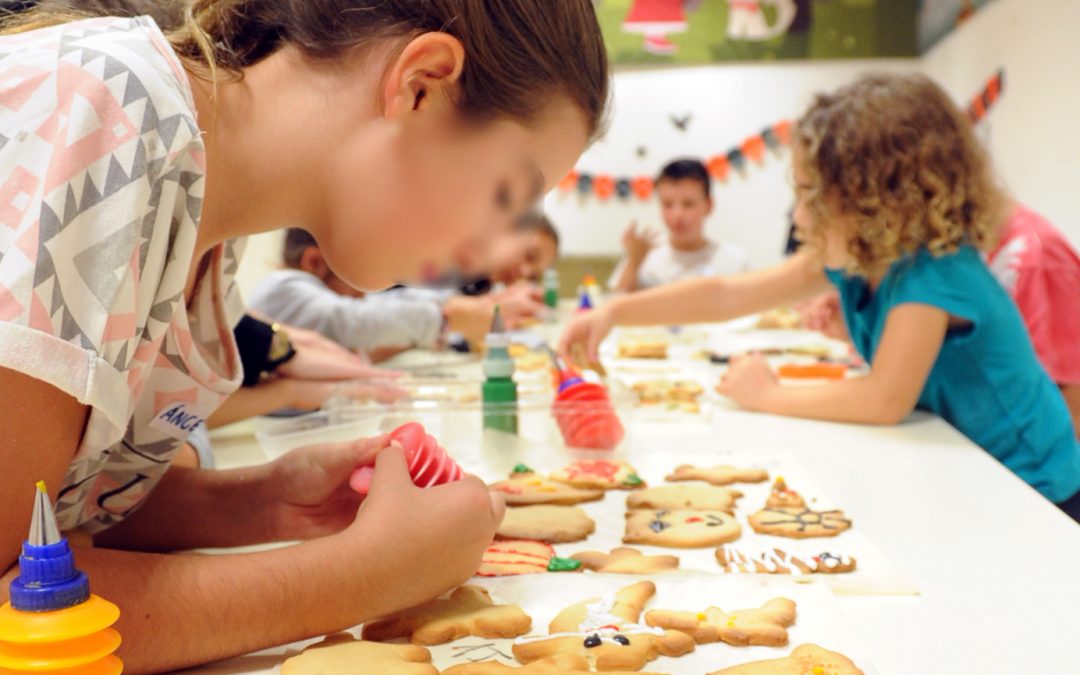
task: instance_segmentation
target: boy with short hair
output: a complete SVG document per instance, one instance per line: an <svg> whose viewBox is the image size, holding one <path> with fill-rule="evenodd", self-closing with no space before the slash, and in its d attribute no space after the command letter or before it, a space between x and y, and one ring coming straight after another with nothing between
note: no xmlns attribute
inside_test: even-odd
<svg viewBox="0 0 1080 675"><path fill-rule="evenodd" d="M665 285L688 278L739 274L748 270L748 257L745 251L734 245L711 241L705 235L705 221L712 211L711 180L706 167L697 159L680 159L666 165L656 180L656 189L661 205L662 216L668 231L667 241L657 245L655 233L639 233L633 222L623 235L625 254L609 281L609 287L615 291L628 292Z"/></svg>

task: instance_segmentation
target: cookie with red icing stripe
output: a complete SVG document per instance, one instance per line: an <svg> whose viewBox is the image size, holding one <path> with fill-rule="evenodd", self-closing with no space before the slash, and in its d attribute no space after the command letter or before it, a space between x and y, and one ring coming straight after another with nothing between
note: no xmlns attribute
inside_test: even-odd
<svg viewBox="0 0 1080 675"><path fill-rule="evenodd" d="M543 541L523 540L499 540L492 543L483 555L482 563L476 575L483 577L510 576L547 572L566 572L579 571L583 568L580 561L557 557L551 545Z"/></svg>
<svg viewBox="0 0 1080 675"><path fill-rule="evenodd" d="M639 489L645 487L645 483L640 477L634 467L622 460L595 459L597 460L578 460L549 475L552 480L568 484L578 488L607 490L614 489Z"/></svg>

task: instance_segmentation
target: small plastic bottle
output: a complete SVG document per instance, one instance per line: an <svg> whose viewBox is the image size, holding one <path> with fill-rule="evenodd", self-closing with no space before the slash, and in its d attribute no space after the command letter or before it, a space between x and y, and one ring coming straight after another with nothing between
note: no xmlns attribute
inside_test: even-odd
<svg viewBox="0 0 1080 675"><path fill-rule="evenodd" d="M111 627L118 620L120 613L118 606L90 593L88 577L75 568L75 561L67 541L59 532L52 507L43 482L39 482L28 539L24 542L19 560L20 574L10 585L10 602L0 607L0 674L11 675L18 673L52 673L56 675L118 675L124 666L114 654L121 644L120 634Z"/></svg>
<svg viewBox="0 0 1080 675"><path fill-rule="evenodd" d="M486 337L485 342L487 349L483 364L484 382L482 386L483 427L517 435L518 431L517 386L513 379L515 367L513 359L509 356L510 337L506 332L500 310L496 306L491 330Z"/></svg>
<svg viewBox="0 0 1080 675"><path fill-rule="evenodd" d="M554 309L558 306L560 286L559 277L556 269L552 267L545 270L543 276L544 302L547 307Z"/></svg>

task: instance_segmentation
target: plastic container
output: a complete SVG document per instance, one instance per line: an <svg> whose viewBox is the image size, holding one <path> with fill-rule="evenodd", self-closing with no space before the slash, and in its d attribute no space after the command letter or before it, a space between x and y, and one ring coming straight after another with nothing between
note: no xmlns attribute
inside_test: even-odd
<svg viewBox="0 0 1080 675"><path fill-rule="evenodd" d="M341 405L317 412L268 423L256 431L255 436L268 459L273 460L296 448L322 443L351 441L358 438L374 436L383 432L382 422L386 411L385 404L370 402L365 404Z"/></svg>

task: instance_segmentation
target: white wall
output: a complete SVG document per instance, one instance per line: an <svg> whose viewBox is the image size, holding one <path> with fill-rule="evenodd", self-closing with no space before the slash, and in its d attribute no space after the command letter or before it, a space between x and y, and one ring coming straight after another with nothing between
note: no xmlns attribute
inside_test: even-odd
<svg viewBox="0 0 1080 675"><path fill-rule="evenodd" d="M943 84L955 98L965 102L977 92L983 80L1002 65L1006 70L1005 93L997 109L990 114L988 129L979 135L988 141L998 174L1015 197L1043 214L1066 233L1073 245L1080 248L1080 0L997 0L978 12L971 21L947 37L922 59L925 72Z"/></svg>
<svg viewBox="0 0 1080 675"><path fill-rule="evenodd" d="M867 70L911 71L920 69L918 60L878 60L870 61L800 62L765 65L730 65L693 68L622 72L615 75L613 119L607 136L588 151L578 163L579 170L624 175L655 175L668 160L680 156L708 157L726 151L779 119L795 119L817 91L835 88ZM768 151L763 167L749 161L744 178L733 172L726 183L714 182L715 210L707 225L711 237L738 244L749 252L753 267L764 266L779 261L787 235L789 210L793 201L789 177L790 152L786 149L778 156ZM545 202L546 209L565 239L565 251L574 254L618 254L620 233L632 219L662 229L656 200L600 200L555 192ZM689 113L694 115L686 133L676 130L668 115ZM641 160L634 151L642 145L648 148L648 156Z"/></svg>

